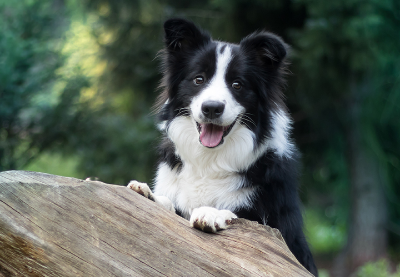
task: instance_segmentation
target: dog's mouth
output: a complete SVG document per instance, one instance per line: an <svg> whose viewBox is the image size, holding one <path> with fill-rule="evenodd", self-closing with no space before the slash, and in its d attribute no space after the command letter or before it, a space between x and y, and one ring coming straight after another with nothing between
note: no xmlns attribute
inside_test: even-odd
<svg viewBox="0 0 400 277"><path fill-rule="evenodd" d="M236 119L233 123L227 126L223 126L215 124L209 123L200 123L196 122L197 128L200 135L199 137L200 143L204 146L209 148L213 148L218 146L222 144L224 141L224 137L229 134L233 127L236 122Z"/></svg>

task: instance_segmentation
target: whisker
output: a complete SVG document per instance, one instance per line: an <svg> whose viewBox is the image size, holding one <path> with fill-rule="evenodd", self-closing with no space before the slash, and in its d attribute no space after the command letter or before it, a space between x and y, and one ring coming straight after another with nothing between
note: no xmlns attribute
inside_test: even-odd
<svg viewBox="0 0 400 277"><path fill-rule="evenodd" d="M244 122L238 122L238 124L243 126L243 125L247 127L249 129L251 128Z"/></svg>
<svg viewBox="0 0 400 277"><path fill-rule="evenodd" d="M249 129L251 129L249 125L247 124L245 119L243 117L244 114L242 114L242 118L241 116L240 120L237 121L239 125L245 126ZM248 120L247 120L248 122L250 121Z"/></svg>
<svg viewBox="0 0 400 277"><path fill-rule="evenodd" d="M179 109L175 109L174 111L178 111L177 116L183 115L183 114L187 112L190 113L190 109L188 108L177 108Z"/></svg>
<svg viewBox="0 0 400 277"><path fill-rule="evenodd" d="M253 114L248 113L244 113L243 116L244 117L250 121L252 121L254 124L254 122L251 118L250 116Z"/></svg>
<svg viewBox="0 0 400 277"><path fill-rule="evenodd" d="M248 124L256 126L256 124L252 118L249 116L252 114L246 113L242 113L240 119L241 123L245 124L249 129L251 127Z"/></svg>

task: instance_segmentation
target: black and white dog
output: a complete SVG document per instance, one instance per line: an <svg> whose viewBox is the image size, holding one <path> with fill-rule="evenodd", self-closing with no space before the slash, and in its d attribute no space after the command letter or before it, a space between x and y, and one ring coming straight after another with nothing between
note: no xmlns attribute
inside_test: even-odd
<svg viewBox="0 0 400 277"><path fill-rule="evenodd" d="M165 48L163 52L163 89L158 102L159 125L164 134L159 150L160 157L153 194L146 184L131 180L129 187L189 220L193 227L210 232L226 228L232 218L241 217L279 229L293 254L310 272L317 276L317 270L302 230L302 218L298 193L297 149L290 139L291 120L283 100L285 62L288 46L276 35L266 32L254 33L242 40L239 45L212 40L209 34L198 28L191 22L181 19L172 19L165 22Z"/></svg>

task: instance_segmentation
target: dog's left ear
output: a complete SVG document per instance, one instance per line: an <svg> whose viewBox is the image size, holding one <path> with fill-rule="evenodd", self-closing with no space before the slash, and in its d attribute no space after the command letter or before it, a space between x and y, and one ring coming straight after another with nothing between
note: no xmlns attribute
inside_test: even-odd
<svg viewBox="0 0 400 277"><path fill-rule="evenodd" d="M167 49L171 51L178 51L193 50L198 48L208 43L211 39L210 35L206 32L197 27L194 23L186 20L176 18L178 19L171 19L167 20L164 24L165 36L165 44Z"/></svg>
<svg viewBox="0 0 400 277"><path fill-rule="evenodd" d="M255 57L266 65L279 66L284 59L287 55L289 47L281 38L271 33L267 32L258 32L250 35L243 39L240 43L240 48L246 53L251 56Z"/></svg>

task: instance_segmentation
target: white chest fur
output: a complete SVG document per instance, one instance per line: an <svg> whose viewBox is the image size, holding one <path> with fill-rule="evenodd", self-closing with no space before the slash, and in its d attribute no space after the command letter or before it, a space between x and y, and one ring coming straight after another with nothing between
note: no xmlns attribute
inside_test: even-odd
<svg viewBox="0 0 400 277"><path fill-rule="evenodd" d="M237 174L212 174L205 176L200 176L195 167L188 165L184 166L180 172L171 169L164 163L159 165L154 192L155 196L167 196L174 204L175 208L179 209L185 218L189 219L193 209L205 206L213 207L219 209L225 209L233 211L239 207L245 207L251 204L251 199L255 192L255 188L242 188L243 178Z"/></svg>
<svg viewBox="0 0 400 277"><path fill-rule="evenodd" d="M180 171L176 169L171 170L169 166L163 163L159 165L156 178L154 193L157 196L167 196L174 204L174 206L182 212L184 217L189 218L193 209L204 206L208 206L220 209L227 209L233 211L237 208L249 206L251 203L251 198L256 192L256 188L242 188L244 180L237 172L248 168L257 158L253 150L254 149L252 133L246 128L238 124L233 127L230 134L225 139L224 144L217 148L213 149L209 149L201 145L198 140L199 134L192 119L187 117L178 117L173 120L168 128L167 134L174 143L176 147L176 155L180 157L183 162L183 165Z"/></svg>
<svg viewBox="0 0 400 277"><path fill-rule="evenodd" d="M175 169L171 170L167 164L163 163L159 165L155 182L154 195L159 196L166 196L173 202L174 206L182 212L184 217L189 218L194 208L208 206L220 209L227 209L233 211L237 208L250 206L252 198L258 191L253 187L242 188L244 180L237 172L245 171L268 149L274 149L278 155L290 156L292 146L287 137L290 126L284 113L277 113L272 116L273 129L272 136L254 151L254 134L247 128L238 123L234 126L222 145L214 149L208 149L199 143L199 135L192 117L176 117L167 128L168 137L174 142L176 149L176 155L180 157L183 162L183 166L179 172Z"/></svg>

